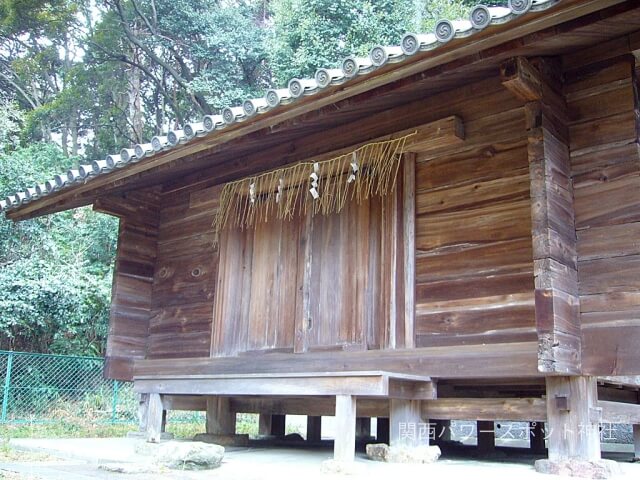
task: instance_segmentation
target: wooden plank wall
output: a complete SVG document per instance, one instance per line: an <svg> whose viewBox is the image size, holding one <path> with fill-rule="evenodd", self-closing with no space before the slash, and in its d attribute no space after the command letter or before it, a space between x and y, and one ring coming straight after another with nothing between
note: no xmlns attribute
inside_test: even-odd
<svg viewBox="0 0 640 480"><path fill-rule="evenodd" d="M104 373L107 378L122 380L132 380L134 359L145 359L151 304L152 283L155 263L158 228L158 212L159 198L154 192L132 192L124 198L104 198L97 201L94 210L120 217L118 247L113 278L112 297Z"/></svg>
<svg viewBox="0 0 640 480"><path fill-rule="evenodd" d="M637 346L640 341L640 159L638 152L638 104L634 57L630 53L627 41L616 41L606 49L596 48L579 52L564 59L565 91L570 117L571 157L576 219L579 285L583 342L582 362L584 373L592 375L619 375L640 373L640 352Z"/></svg>
<svg viewBox="0 0 640 480"><path fill-rule="evenodd" d="M533 260L532 254L530 185L524 107L495 78L482 82L472 91L462 90L459 97L452 93L448 97L458 99L447 113L461 116L464 121L466 138L463 145L424 153L418 152L416 172L416 346L455 345L537 340L535 322Z"/></svg>
<svg viewBox="0 0 640 480"><path fill-rule="evenodd" d="M153 280L152 310L150 319L147 358L184 358L209 356L218 266L218 252L214 245L213 221L218 205L219 186L192 191L167 192L163 195L158 236L157 258Z"/></svg>

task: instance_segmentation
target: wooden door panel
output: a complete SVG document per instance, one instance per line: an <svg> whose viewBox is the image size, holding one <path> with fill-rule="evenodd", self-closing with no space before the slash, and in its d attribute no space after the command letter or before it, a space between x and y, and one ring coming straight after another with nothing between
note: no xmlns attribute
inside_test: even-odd
<svg viewBox="0 0 640 480"><path fill-rule="evenodd" d="M388 199L373 198L361 203L349 202L339 214L313 216L309 213L299 215L290 220L271 220L248 230L226 229L220 235L220 269L212 353L218 357L257 351L297 351L336 349L362 349L385 348L388 326L389 266L387 246L389 235L395 225L389 214Z"/></svg>
<svg viewBox="0 0 640 480"><path fill-rule="evenodd" d="M251 276L250 301L248 324L248 350L281 349L293 349L296 307L299 219L288 221L275 220L257 225L253 231L253 255Z"/></svg>
<svg viewBox="0 0 640 480"><path fill-rule="evenodd" d="M380 254L378 238L380 230L378 198L359 204L355 202L348 203L339 215L315 216L312 222L311 272L310 279L310 320L307 331L307 348L312 349L319 348L357 346L365 349L368 336L365 331L370 330L374 336L376 331L376 315L379 311L379 282L378 269Z"/></svg>

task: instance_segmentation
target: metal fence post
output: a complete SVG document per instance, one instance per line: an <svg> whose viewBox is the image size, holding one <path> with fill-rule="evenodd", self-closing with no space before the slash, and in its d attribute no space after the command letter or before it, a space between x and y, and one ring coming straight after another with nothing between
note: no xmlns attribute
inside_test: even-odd
<svg viewBox="0 0 640 480"><path fill-rule="evenodd" d="M7 416L11 378L13 359L14 354L11 351L8 355L4 387L2 407L0 422L4 424L7 420Z"/></svg>
<svg viewBox="0 0 640 480"><path fill-rule="evenodd" d="M112 410L112 423L116 423L117 419L117 414L118 392L119 387L118 383L118 380L114 380L113 383L113 389Z"/></svg>

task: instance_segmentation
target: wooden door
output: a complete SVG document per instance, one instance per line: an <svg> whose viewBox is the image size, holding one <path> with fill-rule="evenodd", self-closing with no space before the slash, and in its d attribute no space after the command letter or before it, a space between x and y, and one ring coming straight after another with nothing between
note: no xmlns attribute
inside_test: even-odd
<svg viewBox="0 0 640 480"><path fill-rule="evenodd" d="M220 235L220 264L211 355L223 356L260 352L299 352L320 350L371 349L395 346L389 336L401 312L396 307L396 297L402 290L397 288L398 258L401 253L395 248L392 240L397 232L395 196L375 197L361 203L349 202L340 213L329 215L300 214L289 220L273 219L246 230L227 228Z"/></svg>
<svg viewBox="0 0 640 480"><path fill-rule="evenodd" d="M376 348L379 329L378 321L381 315L380 280L381 247L380 243L381 221L380 201L377 197L360 204L349 202L340 214L326 216L316 215L308 222L310 242L308 284L302 287L308 290L309 302L307 311L302 314L308 319L303 326L305 339L302 350L343 349L357 349Z"/></svg>

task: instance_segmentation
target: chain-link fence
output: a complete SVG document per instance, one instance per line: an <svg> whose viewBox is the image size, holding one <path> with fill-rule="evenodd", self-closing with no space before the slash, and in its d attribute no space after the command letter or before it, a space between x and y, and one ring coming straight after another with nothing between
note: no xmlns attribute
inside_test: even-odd
<svg viewBox="0 0 640 480"><path fill-rule="evenodd" d="M39 423L46 422L91 423L96 424L137 423L138 400L130 382L123 382L102 378L104 358L55 355L0 351L0 424ZM172 422L204 422L204 415L198 412L172 412L168 420Z"/></svg>

